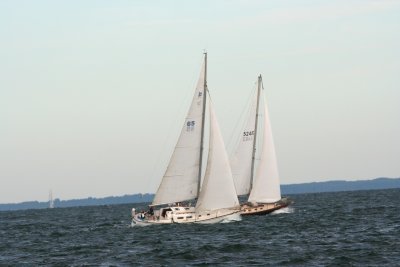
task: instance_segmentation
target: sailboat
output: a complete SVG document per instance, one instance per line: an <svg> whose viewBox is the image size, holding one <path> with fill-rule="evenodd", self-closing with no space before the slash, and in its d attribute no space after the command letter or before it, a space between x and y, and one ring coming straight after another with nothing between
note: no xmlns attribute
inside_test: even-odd
<svg viewBox="0 0 400 267"><path fill-rule="evenodd" d="M49 193L49 208L52 208L50 209L54 208L54 202L52 190L50 190Z"/></svg>
<svg viewBox="0 0 400 267"><path fill-rule="evenodd" d="M208 100L209 124L210 133L209 138L208 156L204 178L202 179L203 152L207 99L210 99L207 87L207 53L205 53L204 61L192 102L170 161L148 212L137 212L132 208L132 225L183 223L215 223L230 220L240 220L240 205L236 192L228 157L214 110L212 102ZM197 199L195 207L186 202Z"/></svg>
<svg viewBox="0 0 400 267"><path fill-rule="evenodd" d="M238 195L248 195L248 202L241 205L241 215L263 215L288 206L292 201L287 198L281 198L279 175L270 121L269 119L267 106L263 96L263 89L262 78L260 74L257 83L257 94L255 94L249 110L247 119L236 150L231 159L231 165L235 184ZM256 167L256 150L261 150L257 158L258 162ZM262 117L262 127L259 129L259 118Z"/></svg>

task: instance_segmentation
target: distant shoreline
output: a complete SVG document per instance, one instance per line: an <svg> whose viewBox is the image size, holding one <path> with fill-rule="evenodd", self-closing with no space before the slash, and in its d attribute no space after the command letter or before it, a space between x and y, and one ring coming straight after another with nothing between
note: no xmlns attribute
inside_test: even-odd
<svg viewBox="0 0 400 267"><path fill-rule="evenodd" d="M334 180L336 181L316 182L295 184L281 185L281 191L283 195L310 193L336 192L343 191L372 190L400 188L400 178L377 178L370 180L348 181ZM55 207L70 207L83 206L106 205L121 204L150 202L153 200L154 194L145 193L147 194L138 194L119 196L113 196L101 198L95 198L91 197L83 199L79 199L65 200L55 199L54 202ZM0 204L0 211L20 210L29 209L41 209L48 208L50 202L27 201L29 202Z"/></svg>
<svg viewBox="0 0 400 267"><path fill-rule="evenodd" d="M400 188L400 178L376 178L371 180L346 181L340 180L336 180L321 182L315 182L295 184L285 185L281 185L282 194L293 194L312 193L333 192L346 191L369 190L389 189L394 188Z"/></svg>

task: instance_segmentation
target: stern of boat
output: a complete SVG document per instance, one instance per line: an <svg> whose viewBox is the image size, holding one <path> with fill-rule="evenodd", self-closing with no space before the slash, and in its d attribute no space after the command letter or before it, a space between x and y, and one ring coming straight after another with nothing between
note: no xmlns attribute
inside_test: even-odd
<svg viewBox="0 0 400 267"><path fill-rule="evenodd" d="M285 197L276 202L272 203L254 203L256 204L250 203L246 203L241 205L241 215L245 216L252 215L263 215L268 214L272 212L286 207L293 203L294 202L290 199Z"/></svg>

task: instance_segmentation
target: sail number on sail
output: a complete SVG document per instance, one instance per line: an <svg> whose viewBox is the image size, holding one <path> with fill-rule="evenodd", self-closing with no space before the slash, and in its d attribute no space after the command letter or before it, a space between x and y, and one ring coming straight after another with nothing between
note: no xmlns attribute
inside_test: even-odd
<svg viewBox="0 0 400 267"><path fill-rule="evenodd" d="M253 140L254 132L256 131L252 130L254 131L244 131L243 134L243 141L246 141Z"/></svg>
<svg viewBox="0 0 400 267"><path fill-rule="evenodd" d="M189 131L193 131L194 130L195 122L196 121L188 121L186 125L187 127L187 129L185 130Z"/></svg>

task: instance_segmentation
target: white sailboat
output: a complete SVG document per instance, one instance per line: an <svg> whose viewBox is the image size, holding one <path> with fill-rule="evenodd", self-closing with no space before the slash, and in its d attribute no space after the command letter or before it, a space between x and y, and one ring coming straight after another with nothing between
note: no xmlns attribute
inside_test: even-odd
<svg viewBox="0 0 400 267"><path fill-rule="evenodd" d="M280 183L276 156L271 127L266 101L260 101L264 99L262 91L263 89L261 74L257 82L257 93L254 98L251 105L243 132L235 153L231 159L231 163L236 189L238 195L249 195L248 199L248 203L241 205L241 215L262 215L287 206L290 204L290 200L286 198L281 198ZM256 168L256 154L257 146L261 151L258 163ZM263 117L261 129L258 129L259 117Z"/></svg>
<svg viewBox="0 0 400 267"><path fill-rule="evenodd" d="M149 211L145 213L136 213L135 209L132 209L132 223L139 225L173 223L213 223L228 220L240 220L240 207L235 188L227 154L212 103L209 100L210 130L208 156L205 175L201 184L204 136L207 95L207 56L205 52L204 63L196 88L194 96L174 151ZM197 199L195 207L181 204L182 202ZM152 209L161 206L156 210Z"/></svg>
<svg viewBox="0 0 400 267"><path fill-rule="evenodd" d="M52 190L50 190L49 193L49 208L52 208L50 209L54 208L54 202Z"/></svg>

